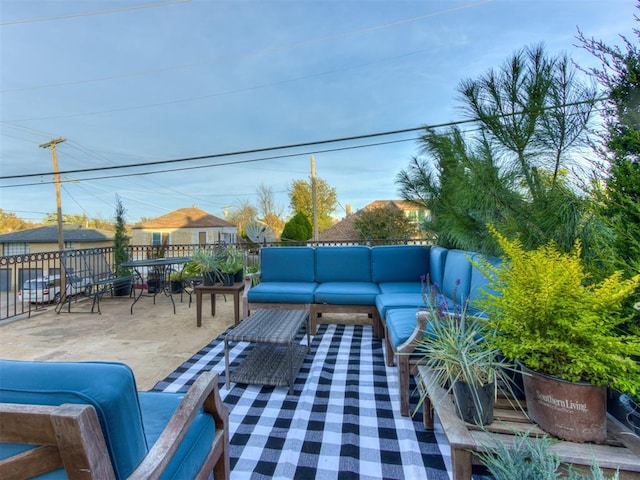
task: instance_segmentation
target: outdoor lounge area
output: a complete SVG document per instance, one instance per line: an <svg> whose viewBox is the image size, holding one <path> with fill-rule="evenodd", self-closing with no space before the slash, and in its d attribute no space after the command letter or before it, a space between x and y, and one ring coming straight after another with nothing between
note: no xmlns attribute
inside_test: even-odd
<svg viewBox="0 0 640 480"><path fill-rule="evenodd" d="M219 392L229 412L231 478L339 478L401 478L449 479L449 448L441 434L424 430L420 411L414 418L400 416L396 370L384 364L384 343L375 337L367 315L334 318L329 314L323 316L294 386L294 393L290 395L287 388L250 386L231 383L230 389L225 388L223 343L219 336L234 324L232 300L219 295L216 316L203 315L202 327L196 327L194 306L188 307L188 301L177 302L175 316L167 298L158 297L155 305L149 300L131 316L129 298L104 297L101 315L90 314L91 302L75 306L75 312L87 309L87 313L55 313L53 305L29 318L16 319L0 325L0 358L16 360L59 361L119 361L132 367L139 391L185 392L202 371L210 370L219 374ZM240 343L231 348L232 362L238 364L246 354L246 344Z"/></svg>

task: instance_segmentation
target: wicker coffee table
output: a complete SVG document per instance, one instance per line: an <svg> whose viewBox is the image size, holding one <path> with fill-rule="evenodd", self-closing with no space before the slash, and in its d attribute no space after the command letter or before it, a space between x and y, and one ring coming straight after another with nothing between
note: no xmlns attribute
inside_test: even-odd
<svg viewBox="0 0 640 480"><path fill-rule="evenodd" d="M309 312L305 310L263 309L258 309L227 334L224 341L226 385L229 390L231 380L236 383L281 386L289 386L289 393L293 395L293 387L295 379L308 350L310 342L309 317ZM229 363L229 342L248 342L256 344L246 358L231 372ZM307 345L294 343L295 338L300 329L306 322Z"/></svg>

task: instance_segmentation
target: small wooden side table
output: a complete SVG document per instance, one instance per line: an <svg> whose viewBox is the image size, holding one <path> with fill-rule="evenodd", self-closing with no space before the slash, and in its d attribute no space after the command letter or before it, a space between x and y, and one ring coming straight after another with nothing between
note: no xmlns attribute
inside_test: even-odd
<svg viewBox="0 0 640 480"><path fill-rule="evenodd" d="M202 300L203 294L210 294L211 298L211 316L215 316L216 311L215 307L216 303L215 294L230 294L233 296L234 308L234 323L236 327L239 323L240 319L240 296L244 289L244 282L237 282L230 286L225 286L220 284L216 285L198 285L195 287L196 297L196 323L197 327L202 327Z"/></svg>

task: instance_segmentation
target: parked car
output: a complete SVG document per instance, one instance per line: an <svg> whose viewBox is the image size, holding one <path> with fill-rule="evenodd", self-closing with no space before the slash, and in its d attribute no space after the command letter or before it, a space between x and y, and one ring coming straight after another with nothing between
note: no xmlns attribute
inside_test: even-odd
<svg viewBox="0 0 640 480"><path fill-rule="evenodd" d="M56 276L44 277L25 281L21 289L18 293L18 297L24 302L35 303L56 303L60 301L61 295L61 285L60 276ZM85 293L91 291L91 280L88 278L83 278L73 275L67 277L66 289L69 296Z"/></svg>
<svg viewBox="0 0 640 480"><path fill-rule="evenodd" d="M37 303L45 303L58 302L61 297L61 284L59 276L52 276L54 277L38 278L25 281L21 289L18 293L18 297L22 302Z"/></svg>

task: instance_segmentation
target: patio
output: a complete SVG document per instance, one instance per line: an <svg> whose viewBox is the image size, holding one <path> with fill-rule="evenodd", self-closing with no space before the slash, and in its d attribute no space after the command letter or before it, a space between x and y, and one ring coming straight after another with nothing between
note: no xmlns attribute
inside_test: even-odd
<svg viewBox="0 0 640 480"><path fill-rule="evenodd" d="M396 371L384 366L382 342L373 338L371 327L358 325L366 319L354 316L350 325L338 326L331 324L331 315L323 316L324 324L312 341L311 348L296 382L294 395L288 395L286 388L260 387L231 384L231 390L224 388L224 363L222 345L218 337L233 325L232 301L218 296L216 317L203 316L203 327L196 327L195 306L177 302L175 316L168 299L158 297L155 306L150 298L143 298L132 316L129 312L130 298L104 298L101 315L87 313L55 314L53 306L32 317L0 323L0 357L12 359L55 361L109 360L127 363L134 370L140 390L184 391L200 371L212 369L221 373L221 394L230 411L232 478L416 478L449 479L449 447L437 428L435 433L424 431L419 414L413 419L399 415ZM239 344L232 351L237 362L246 354L246 345ZM74 311L90 310L90 303L74 305ZM349 323L341 316L339 323Z"/></svg>

